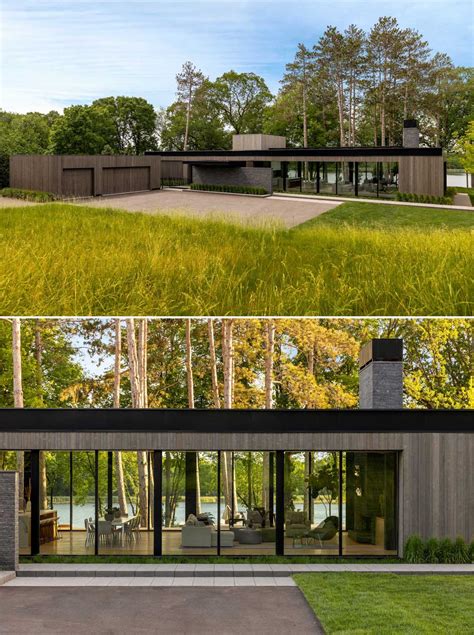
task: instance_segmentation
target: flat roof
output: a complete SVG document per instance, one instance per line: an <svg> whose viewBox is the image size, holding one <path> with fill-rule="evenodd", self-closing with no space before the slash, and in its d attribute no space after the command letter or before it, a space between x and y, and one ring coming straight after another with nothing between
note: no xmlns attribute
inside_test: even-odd
<svg viewBox="0 0 474 635"><path fill-rule="evenodd" d="M295 156L303 158L321 156L321 157L342 156L366 157L381 156L442 156L444 150L440 147L428 148L421 147L413 148L399 146L365 147L351 147L346 146L342 147L285 148L273 148L266 150L214 150L192 151L147 151L144 155L158 155L162 157L225 157L231 159L241 157L284 157Z"/></svg>
<svg viewBox="0 0 474 635"><path fill-rule="evenodd" d="M250 433L284 434L330 432L417 433L421 432L474 433L474 410L416 410L412 409L396 410L357 409L307 410L270 410L238 409L228 410L190 409L18 409L0 409L0 433L55 432L131 432Z"/></svg>

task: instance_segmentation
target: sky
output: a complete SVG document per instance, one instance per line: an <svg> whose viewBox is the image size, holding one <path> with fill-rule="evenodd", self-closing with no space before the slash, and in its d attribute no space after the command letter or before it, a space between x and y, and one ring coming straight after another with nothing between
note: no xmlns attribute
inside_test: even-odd
<svg viewBox="0 0 474 635"><path fill-rule="evenodd" d="M398 0L390 3L368 0L284 0L127 0L0 0L1 13L0 72L0 109L18 112L60 110L69 105L88 103L98 98L113 95L143 96L156 107L169 105L175 99L175 76L184 61L190 60L212 80L227 70L256 73L263 76L272 92L276 92L286 63L292 60L299 41L311 47L330 24L342 29L353 23L367 30L383 15L395 16L402 27L411 27L421 32L433 50L448 53L456 65L474 66L473 48L474 0Z"/></svg>

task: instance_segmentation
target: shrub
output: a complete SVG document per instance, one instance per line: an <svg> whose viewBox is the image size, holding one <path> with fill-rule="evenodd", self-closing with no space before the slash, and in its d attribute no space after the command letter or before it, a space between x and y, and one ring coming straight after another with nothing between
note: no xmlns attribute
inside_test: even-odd
<svg viewBox="0 0 474 635"><path fill-rule="evenodd" d="M453 543L449 538L445 538L440 541L439 546L439 562L442 563L449 564L453 563Z"/></svg>
<svg viewBox="0 0 474 635"><path fill-rule="evenodd" d="M474 540L472 540L469 546L469 558L470 562L474 562Z"/></svg>
<svg viewBox="0 0 474 635"><path fill-rule="evenodd" d="M469 548L462 537L457 537L453 545L452 550L452 562L458 564L464 564L470 562L469 552Z"/></svg>
<svg viewBox="0 0 474 635"><path fill-rule="evenodd" d="M431 538L425 543L425 547L424 562L433 564L439 562L439 541L435 538Z"/></svg>
<svg viewBox="0 0 474 635"><path fill-rule="evenodd" d="M405 560L410 563L424 563L425 554L424 543L420 536L414 535L408 538L405 545L404 554Z"/></svg>
<svg viewBox="0 0 474 635"><path fill-rule="evenodd" d="M208 191L212 191L230 193L237 193L255 195L267 195L268 193L266 189L262 187L244 186L224 185L208 184L204 184L192 183L190 187L193 190Z"/></svg>
<svg viewBox="0 0 474 635"><path fill-rule="evenodd" d="M6 154L0 153L0 188L9 187L9 156Z"/></svg>
<svg viewBox="0 0 474 635"><path fill-rule="evenodd" d="M448 205L453 203L453 197L455 193L455 188L448 188L445 196L422 195L411 193L405 193L397 192L396 197L398 201L408 202L412 202L430 204L443 204Z"/></svg>
<svg viewBox="0 0 474 635"><path fill-rule="evenodd" d="M53 193L45 192L13 188L9 188L0 189L0 195L4 197L15 198L30 201L42 203L54 201L58 199Z"/></svg>
<svg viewBox="0 0 474 635"><path fill-rule="evenodd" d="M187 185L187 180L183 178L162 178L161 181L162 186L169 186L167 187L180 186Z"/></svg>

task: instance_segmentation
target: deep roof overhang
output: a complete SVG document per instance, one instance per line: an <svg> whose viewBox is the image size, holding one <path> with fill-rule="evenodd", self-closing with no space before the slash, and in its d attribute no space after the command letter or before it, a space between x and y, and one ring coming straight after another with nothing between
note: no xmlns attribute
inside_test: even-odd
<svg viewBox="0 0 474 635"><path fill-rule="evenodd" d="M43 432L71 433L92 432L152 432L235 433L265 433L274 434L333 432L392 433L429 432L474 433L474 410L468 410L261 410L141 409L1 409L0 414L0 433Z"/></svg>
<svg viewBox="0 0 474 635"><path fill-rule="evenodd" d="M153 151L145 152L145 155L158 155L165 159L166 157L187 160L200 157L224 157L229 160L239 160L239 157L257 157L263 159L285 160L285 157L312 158L323 157L357 157L363 160L365 156L369 161L371 157L427 156L443 156L443 148L425 148L421 147L413 148L398 146L389 146L377 147L371 146L369 147L330 147L308 148L274 148L266 150L244 150L240 151L220 150L188 151Z"/></svg>

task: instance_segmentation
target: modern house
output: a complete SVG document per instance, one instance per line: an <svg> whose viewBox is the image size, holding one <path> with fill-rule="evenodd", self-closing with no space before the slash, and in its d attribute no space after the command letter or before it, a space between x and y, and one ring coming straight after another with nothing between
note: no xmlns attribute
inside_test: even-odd
<svg viewBox="0 0 474 635"><path fill-rule="evenodd" d="M286 137L260 134L233 135L233 150L169 152L146 152L145 156L15 155L10 158L10 185L15 188L47 191L62 197L89 197L159 189L162 184L187 185L193 183L205 185L249 186L263 188L269 193L280 192L384 198L394 198L397 192L439 197L444 195L446 187L446 166L442 149L420 147L417 123L413 120L405 120L402 146L360 147L286 148Z"/></svg>
<svg viewBox="0 0 474 635"><path fill-rule="evenodd" d="M248 555L402 556L404 543L410 535L472 539L474 534L474 423L472 410L415 410L402 408L403 382L402 340L378 339L365 344L360 353L360 410L264 410L4 409L0 417L0 450L24 451L25 462L23 499L18 507L18 472L0 472L0 544L19 546L21 554ZM104 510L117 505L116 451L121 451L123 463L139 458L146 481L146 498L139 509L132 505L126 518L118 513L103 518ZM204 463L214 491L203 500L198 494ZM45 450L49 458L46 491L41 491ZM250 477L236 489L236 474ZM56 475L60 464L63 470L60 484Z"/></svg>
<svg viewBox="0 0 474 635"><path fill-rule="evenodd" d="M232 151L147 152L146 156L159 156L162 161L162 178L185 183L220 185L239 185L263 187L270 193L274 191L364 197L393 198L397 192L443 197L446 188L445 163L442 148L420 148L417 121L405 119L403 133L403 145L391 147L336 147L314 148L286 148L286 137L258 134L234 135Z"/></svg>

